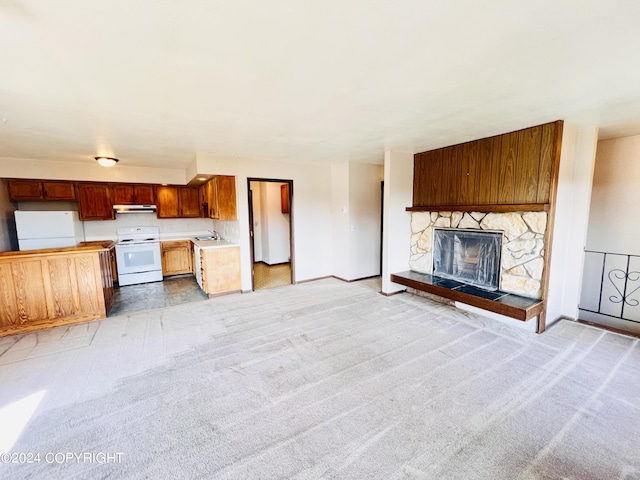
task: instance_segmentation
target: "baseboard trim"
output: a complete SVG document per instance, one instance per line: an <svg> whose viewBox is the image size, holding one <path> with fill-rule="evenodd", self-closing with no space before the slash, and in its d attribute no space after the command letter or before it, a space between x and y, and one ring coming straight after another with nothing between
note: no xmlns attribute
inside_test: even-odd
<svg viewBox="0 0 640 480"><path fill-rule="evenodd" d="M382 291L378 292L380 294L387 297L390 297L398 294L407 292L407 290L405 288L404 290L400 290L395 292L387 293Z"/></svg>
<svg viewBox="0 0 640 480"><path fill-rule="evenodd" d="M577 319L576 322L582 324L586 325L603 330L608 331L619 334L629 336L635 338L640 338L640 334L623 330L589 321Z"/></svg>
<svg viewBox="0 0 640 480"><path fill-rule="evenodd" d="M335 275L330 276L337 279L348 283L364 280L370 279L382 276L378 274L379 275L375 275L364 277L349 280Z"/></svg>
<svg viewBox="0 0 640 480"><path fill-rule="evenodd" d="M333 277L329 275L329 276L316 277L314 278L302 280L294 282L294 284L299 284L311 282L324 279L331 278Z"/></svg>

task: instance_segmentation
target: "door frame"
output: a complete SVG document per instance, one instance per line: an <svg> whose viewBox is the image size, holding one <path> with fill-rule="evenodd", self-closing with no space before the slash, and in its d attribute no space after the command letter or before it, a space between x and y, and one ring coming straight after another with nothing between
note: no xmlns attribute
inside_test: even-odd
<svg viewBox="0 0 640 480"><path fill-rule="evenodd" d="M293 180L287 179L276 179L256 177L247 177L247 199L248 197L250 250L251 268L251 291L254 291L254 266L255 262L254 241L254 234L253 221L254 217L253 206L253 197L251 189L251 182L279 183L288 185L289 199L289 233L290 255L291 284L295 284L295 252L294 231L293 227L294 223L294 191Z"/></svg>

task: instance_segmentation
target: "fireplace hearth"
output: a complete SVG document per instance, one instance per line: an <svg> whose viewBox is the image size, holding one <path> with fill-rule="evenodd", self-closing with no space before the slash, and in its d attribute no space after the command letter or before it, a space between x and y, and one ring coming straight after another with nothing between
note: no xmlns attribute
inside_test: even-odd
<svg viewBox="0 0 640 480"><path fill-rule="evenodd" d="M501 252L503 232L499 232L478 230L434 228L433 265L433 275L459 281L491 291L499 289Z"/></svg>

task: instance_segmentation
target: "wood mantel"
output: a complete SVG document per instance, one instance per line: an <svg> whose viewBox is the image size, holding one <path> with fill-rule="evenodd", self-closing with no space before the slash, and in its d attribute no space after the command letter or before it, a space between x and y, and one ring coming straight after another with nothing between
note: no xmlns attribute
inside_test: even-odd
<svg viewBox="0 0 640 480"><path fill-rule="evenodd" d="M481 212L485 213L492 212L526 212L549 211L550 205L548 204L508 204L503 205L451 205L433 206L407 207L406 211L414 212L435 211L448 211L471 212Z"/></svg>

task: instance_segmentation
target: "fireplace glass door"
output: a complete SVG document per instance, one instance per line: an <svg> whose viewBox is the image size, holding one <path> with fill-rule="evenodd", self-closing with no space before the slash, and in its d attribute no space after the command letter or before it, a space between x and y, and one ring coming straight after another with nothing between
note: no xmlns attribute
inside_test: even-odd
<svg viewBox="0 0 640 480"><path fill-rule="evenodd" d="M435 228L434 236L433 275L448 278L489 290L497 290L499 287L502 232L452 229L441 229Z"/></svg>

